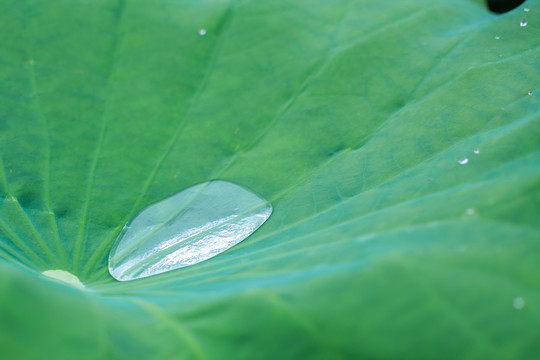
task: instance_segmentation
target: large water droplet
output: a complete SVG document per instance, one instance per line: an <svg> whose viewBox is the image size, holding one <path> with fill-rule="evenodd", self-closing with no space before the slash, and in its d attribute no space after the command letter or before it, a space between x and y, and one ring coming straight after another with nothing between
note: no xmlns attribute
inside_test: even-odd
<svg viewBox="0 0 540 360"><path fill-rule="evenodd" d="M529 12L530 10L530 8L526 7L524 7L523 10L525 12Z"/></svg>
<svg viewBox="0 0 540 360"><path fill-rule="evenodd" d="M198 32L200 36L202 36L206 35L207 31L206 29L202 28L198 30Z"/></svg>
<svg viewBox="0 0 540 360"><path fill-rule="evenodd" d="M148 207L132 219L124 228L118 237L109 255L109 271L113 277L120 281L127 281L147 277L198 263L217 255L237 244L249 236L263 224L272 213L272 206L264 199L242 187L226 181L212 181L196 185Z"/></svg>
<svg viewBox="0 0 540 360"><path fill-rule="evenodd" d="M464 158L460 160L458 160L458 162L459 164L464 165L468 163L469 161L469 159L465 157L466 158Z"/></svg>
<svg viewBox="0 0 540 360"><path fill-rule="evenodd" d="M527 26L527 21L525 20L521 20L520 23L520 27L524 27Z"/></svg>

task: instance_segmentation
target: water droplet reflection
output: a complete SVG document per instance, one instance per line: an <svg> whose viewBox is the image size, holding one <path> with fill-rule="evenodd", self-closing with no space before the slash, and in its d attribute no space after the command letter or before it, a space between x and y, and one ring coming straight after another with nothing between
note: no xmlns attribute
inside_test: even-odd
<svg viewBox="0 0 540 360"><path fill-rule="evenodd" d="M526 20L521 20L520 23L520 27L524 27L528 25L526 24L528 24Z"/></svg>
<svg viewBox="0 0 540 360"><path fill-rule="evenodd" d="M468 158L464 158L460 160L458 160L458 162L459 164L464 165L468 163L469 161L469 159Z"/></svg>
<svg viewBox="0 0 540 360"><path fill-rule="evenodd" d="M475 154L480 154L480 150L481 149L477 148L473 151L474 153Z"/></svg>
<svg viewBox="0 0 540 360"><path fill-rule="evenodd" d="M206 35L207 31L206 29L202 28L198 30L198 32L200 36L202 36Z"/></svg>

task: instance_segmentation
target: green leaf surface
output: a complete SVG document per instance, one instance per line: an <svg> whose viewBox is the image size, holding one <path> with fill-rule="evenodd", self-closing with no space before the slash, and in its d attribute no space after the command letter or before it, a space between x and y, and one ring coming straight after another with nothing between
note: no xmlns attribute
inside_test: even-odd
<svg viewBox="0 0 540 360"><path fill-rule="evenodd" d="M502 15L491 14L480 0L289 1L5 0L0 3L0 162L0 345L3 359L285 359L290 358L457 359L540 359L540 0L528 0L524 6ZM124 225L144 208L200 182L223 179L248 188L271 202L274 214L256 233L228 251L195 266L120 284L107 273L108 253ZM41 271L66 269L83 281L85 291L46 278Z"/></svg>

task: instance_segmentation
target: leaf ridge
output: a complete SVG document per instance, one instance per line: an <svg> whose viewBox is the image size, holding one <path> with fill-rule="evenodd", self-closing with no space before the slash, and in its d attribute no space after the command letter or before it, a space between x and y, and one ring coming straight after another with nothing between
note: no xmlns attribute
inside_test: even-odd
<svg viewBox="0 0 540 360"><path fill-rule="evenodd" d="M53 233L55 246L55 249L63 266L67 268L66 251L62 245L56 219L53 211L51 207L50 196L50 145L48 125L48 119L43 113L40 100L40 94L38 89L36 72L35 71L35 66L30 66L29 69L32 98L34 99L36 117L41 120L44 130L45 145L44 184L44 194L45 206L47 210L47 217ZM35 59L33 45L31 40L27 38L28 50L30 59ZM26 27L30 30L34 28L31 25L27 23ZM33 36L29 36L30 39Z"/></svg>
<svg viewBox="0 0 540 360"><path fill-rule="evenodd" d="M108 118L109 97L106 95L100 128L95 147L89 172L85 196L79 229L76 238L73 256L73 272L78 273L81 253L86 238L87 222L87 218L90 200L97 166L98 158L103 142L106 129L106 125ZM118 50L120 46L119 31L126 6L125 0L118 0L118 6L115 18L115 24L116 34L111 57L111 63L107 77L107 84L106 93L110 92L111 84L111 78L114 72Z"/></svg>
<svg viewBox="0 0 540 360"><path fill-rule="evenodd" d="M27 224L38 245L45 254L49 261L54 262L54 257L38 230L26 211L23 209L18 200L13 194L10 188L7 177L2 157L0 155L0 181L2 182L10 200L13 202L17 210L23 219ZM16 240L21 238L16 237L15 240Z"/></svg>

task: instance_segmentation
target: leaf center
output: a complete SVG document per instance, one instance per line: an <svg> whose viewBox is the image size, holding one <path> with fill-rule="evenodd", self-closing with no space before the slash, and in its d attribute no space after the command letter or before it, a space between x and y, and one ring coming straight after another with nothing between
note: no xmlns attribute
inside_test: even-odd
<svg viewBox="0 0 540 360"><path fill-rule="evenodd" d="M48 277L66 284L78 289L84 290L85 288L84 284L80 281L78 277L64 270L57 269L55 270L47 270L42 272L42 274Z"/></svg>

